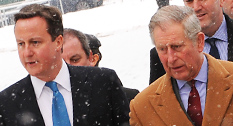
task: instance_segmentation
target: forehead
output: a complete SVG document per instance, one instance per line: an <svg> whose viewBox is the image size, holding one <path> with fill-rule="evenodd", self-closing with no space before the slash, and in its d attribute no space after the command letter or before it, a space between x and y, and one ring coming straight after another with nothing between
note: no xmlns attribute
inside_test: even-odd
<svg viewBox="0 0 233 126"><path fill-rule="evenodd" d="M72 35L65 35L64 40L65 42L63 46L64 48L64 53L67 53L65 52L70 51L76 53L74 52L79 53L85 53L83 49L82 45L79 39L76 37Z"/></svg>
<svg viewBox="0 0 233 126"><path fill-rule="evenodd" d="M182 42L187 38L184 33L184 29L182 25L178 23L170 23L168 24L164 24L160 25L163 27L156 26L153 31L154 38L155 42L155 45L160 44L170 44L175 43L173 44L177 43L175 44Z"/></svg>
<svg viewBox="0 0 233 126"><path fill-rule="evenodd" d="M46 26L47 28L47 23L45 19L41 17L37 16L35 17L27 18L23 19L22 17L22 19L18 19L16 23L15 22L15 27L19 26L26 27L31 27L29 26L37 27Z"/></svg>
<svg viewBox="0 0 233 126"><path fill-rule="evenodd" d="M30 38L36 36L43 36L48 35L47 26L47 24L44 18L38 17L31 17L33 18L20 19L16 22L15 27L15 35L16 37L25 38Z"/></svg>

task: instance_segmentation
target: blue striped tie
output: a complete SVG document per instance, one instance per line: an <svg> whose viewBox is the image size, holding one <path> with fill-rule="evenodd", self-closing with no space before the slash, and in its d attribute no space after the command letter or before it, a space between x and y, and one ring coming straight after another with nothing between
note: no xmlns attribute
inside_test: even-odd
<svg viewBox="0 0 233 126"><path fill-rule="evenodd" d="M69 118L66 107L62 94L60 93L57 87L57 83L53 81L49 81L51 82L46 82L46 84L45 85L49 87L53 92L52 110L52 116L53 122L53 126L71 126L69 119Z"/></svg>

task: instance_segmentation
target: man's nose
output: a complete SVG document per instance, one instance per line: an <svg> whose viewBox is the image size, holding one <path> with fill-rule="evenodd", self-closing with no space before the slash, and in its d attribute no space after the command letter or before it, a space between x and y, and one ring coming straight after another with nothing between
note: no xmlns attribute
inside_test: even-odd
<svg viewBox="0 0 233 126"><path fill-rule="evenodd" d="M193 3L192 7L196 13L197 12L200 10L201 10L203 2L202 0L194 0Z"/></svg>
<svg viewBox="0 0 233 126"><path fill-rule="evenodd" d="M167 53L168 59L168 63L173 63L176 59L176 51L172 50L174 49L168 48Z"/></svg>
<svg viewBox="0 0 233 126"><path fill-rule="evenodd" d="M24 56L27 57L31 57L33 55L33 51L30 46L26 45L24 51Z"/></svg>

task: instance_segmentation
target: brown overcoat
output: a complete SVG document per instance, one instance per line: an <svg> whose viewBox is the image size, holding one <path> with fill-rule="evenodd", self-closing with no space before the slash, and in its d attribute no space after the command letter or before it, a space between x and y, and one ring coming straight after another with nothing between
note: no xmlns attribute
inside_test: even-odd
<svg viewBox="0 0 233 126"><path fill-rule="evenodd" d="M130 125L133 126L189 126L193 125L186 114L181 107L179 102L173 90L171 81L171 77L167 74L161 77L140 93L131 101L130 106ZM208 77L207 88L206 103L203 117L203 121L202 126L233 126L233 97L232 99L233 92L233 62L225 61L218 60L207 54L205 54L207 58L208 62Z"/></svg>

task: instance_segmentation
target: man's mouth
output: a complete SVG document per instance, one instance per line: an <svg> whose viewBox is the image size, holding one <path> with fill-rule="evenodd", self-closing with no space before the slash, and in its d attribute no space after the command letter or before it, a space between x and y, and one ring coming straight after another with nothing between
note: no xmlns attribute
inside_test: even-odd
<svg viewBox="0 0 233 126"><path fill-rule="evenodd" d="M203 13L201 14L197 14L197 17L200 18L206 15L207 14Z"/></svg>
<svg viewBox="0 0 233 126"><path fill-rule="evenodd" d="M171 69L175 71L179 71L183 66L178 66L174 67L171 67Z"/></svg>
<svg viewBox="0 0 233 126"><path fill-rule="evenodd" d="M31 65L33 64L37 64L39 62L37 61L30 61L28 62L25 63Z"/></svg>

